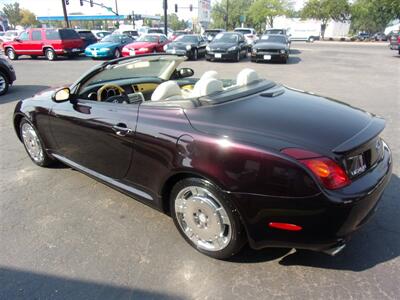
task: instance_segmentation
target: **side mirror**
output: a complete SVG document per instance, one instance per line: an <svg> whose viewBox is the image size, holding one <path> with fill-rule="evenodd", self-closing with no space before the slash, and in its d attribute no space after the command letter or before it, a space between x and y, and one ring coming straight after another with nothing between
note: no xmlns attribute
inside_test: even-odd
<svg viewBox="0 0 400 300"><path fill-rule="evenodd" d="M68 88L63 88L61 89L56 91L53 96L52 99L54 102L63 102L69 100L71 95L70 93L70 89Z"/></svg>
<svg viewBox="0 0 400 300"><path fill-rule="evenodd" d="M181 78L190 77L194 75L194 73L193 69L189 68L182 68L180 69L179 70L179 74Z"/></svg>
<svg viewBox="0 0 400 300"><path fill-rule="evenodd" d="M15 40L13 41L20 42L22 41L17 37L13 39Z"/></svg>

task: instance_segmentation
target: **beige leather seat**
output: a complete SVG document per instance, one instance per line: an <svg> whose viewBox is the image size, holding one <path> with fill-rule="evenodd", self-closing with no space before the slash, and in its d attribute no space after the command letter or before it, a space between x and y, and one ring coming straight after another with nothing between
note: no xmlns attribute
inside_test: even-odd
<svg viewBox="0 0 400 300"><path fill-rule="evenodd" d="M243 86L248 85L260 79L258 75L255 70L248 68L246 68L244 69L238 73L236 81L236 86Z"/></svg>
<svg viewBox="0 0 400 300"><path fill-rule="evenodd" d="M183 98L181 90L177 82L173 81L166 81L158 86L154 91L151 97L151 101L170 100L177 99L181 99Z"/></svg>
<svg viewBox="0 0 400 300"><path fill-rule="evenodd" d="M195 85L189 96L191 98L201 97L204 96L213 94L219 92L223 91L223 85L221 81L214 78L201 78Z"/></svg>
<svg viewBox="0 0 400 300"><path fill-rule="evenodd" d="M208 70L210 71L206 71L201 77L200 80L203 79L210 78L219 79L218 73L217 72L213 70Z"/></svg>

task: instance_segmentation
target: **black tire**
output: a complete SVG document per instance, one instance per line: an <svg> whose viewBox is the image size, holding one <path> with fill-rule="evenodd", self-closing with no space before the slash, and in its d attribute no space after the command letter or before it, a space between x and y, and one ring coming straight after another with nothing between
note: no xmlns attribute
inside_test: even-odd
<svg viewBox="0 0 400 300"><path fill-rule="evenodd" d="M239 49L237 53L234 61L237 62L239 62L241 57L240 51Z"/></svg>
<svg viewBox="0 0 400 300"><path fill-rule="evenodd" d="M25 118L22 118L22 119L19 125L20 136L25 149L28 155L33 162L37 165L41 167L47 167L54 163L55 160L48 155L45 149L44 143L43 142L38 132L34 126ZM31 154L28 149L24 140L23 133L23 128L24 124L27 124L33 129L37 136L39 141L38 144L40 145L43 154L41 159L39 160L36 159L31 156Z"/></svg>
<svg viewBox="0 0 400 300"><path fill-rule="evenodd" d="M247 241L247 237L243 226L241 222L239 213L232 201L227 194L223 193L220 189L211 183L205 180L197 178L188 178L180 181L174 186L170 195L170 202L171 214L175 225L182 236L193 248L206 255L218 259L227 259L233 256L239 252ZM184 232L179 223L175 209L175 202L179 192L191 186L200 187L208 190L216 197L228 216L231 227L227 230L231 230L230 241L223 249L214 251L206 250L200 247L191 240Z"/></svg>
<svg viewBox="0 0 400 300"><path fill-rule="evenodd" d="M6 94L8 92L9 86L9 81L7 76L1 70L0 72L0 96Z"/></svg>
<svg viewBox="0 0 400 300"><path fill-rule="evenodd" d="M11 60L17 60L18 58L18 56L14 50L15 49L9 48L7 48L6 53L7 57Z"/></svg>
<svg viewBox="0 0 400 300"><path fill-rule="evenodd" d="M121 52L117 47L114 52L114 58L120 58L121 56Z"/></svg>
<svg viewBox="0 0 400 300"><path fill-rule="evenodd" d="M282 63L287 64L288 60L288 57L286 57L282 59Z"/></svg>
<svg viewBox="0 0 400 300"><path fill-rule="evenodd" d="M49 48L45 50L45 55L47 59L47 60L52 61L56 60L57 58L57 56L54 50L50 48Z"/></svg>
<svg viewBox="0 0 400 300"><path fill-rule="evenodd" d="M196 61L197 59L198 61L198 49L194 49L193 52L192 56L192 60Z"/></svg>

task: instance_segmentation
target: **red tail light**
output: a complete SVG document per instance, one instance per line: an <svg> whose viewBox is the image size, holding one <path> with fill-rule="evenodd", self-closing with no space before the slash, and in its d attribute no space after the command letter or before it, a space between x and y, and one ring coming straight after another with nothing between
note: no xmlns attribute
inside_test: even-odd
<svg viewBox="0 0 400 300"><path fill-rule="evenodd" d="M288 148L282 150L282 154L283 153L292 157L296 159L308 168L319 180L327 189L338 189L346 186L350 184L351 182L344 170L335 162L331 159L310 151L294 148Z"/></svg>

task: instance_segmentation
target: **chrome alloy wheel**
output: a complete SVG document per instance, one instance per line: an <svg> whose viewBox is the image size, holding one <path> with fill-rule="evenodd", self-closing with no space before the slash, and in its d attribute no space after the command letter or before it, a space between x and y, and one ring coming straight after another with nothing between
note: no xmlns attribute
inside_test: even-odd
<svg viewBox="0 0 400 300"><path fill-rule="evenodd" d="M6 88L6 78L4 78L4 77L1 73L0 75L0 93L4 91Z"/></svg>
<svg viewBox="0 0 400 300"><path fill-rule="evenodd" d="M189 239L199 248L209 251L219 251L223 249L230 243L232 236L232 228L230 220L226 211L220 202L210 191L205 188L196 186L190 186L181 190L178 194L175 200L175 212L177 220L182 230Z"/></svg>
<svg viewBox="0 0 400 300"><path fill-rule="evenodd" d="M35 131L32 126L28 123L24 123L21 129L23 142L30 156L34 161L39 163L43 161L44 157L44 155L42 147L39 139Z"/></svg>

